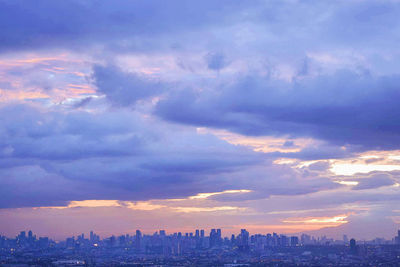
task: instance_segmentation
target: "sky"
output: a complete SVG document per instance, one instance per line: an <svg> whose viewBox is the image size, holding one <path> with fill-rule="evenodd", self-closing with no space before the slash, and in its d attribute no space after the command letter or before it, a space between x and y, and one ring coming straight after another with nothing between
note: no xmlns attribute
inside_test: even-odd
<svg viewBox="0 0 400 267"><path fill-rule="evenodd" d="M222 228L223 235L236 234L244 227L252 233L308 233L341 239L343 234L360 239L392 238L400 227L400 53L400 1L356 0L331 1L261 0L248 1L216 0L191 1L187 0L98 0L36 1L0 0L0 235L13 236L22 230L32 229L35 233L59 239L93 230L103 237L113 234L134 233L137 228L148 234L163 228L168 233L198 229Z"/></svg>

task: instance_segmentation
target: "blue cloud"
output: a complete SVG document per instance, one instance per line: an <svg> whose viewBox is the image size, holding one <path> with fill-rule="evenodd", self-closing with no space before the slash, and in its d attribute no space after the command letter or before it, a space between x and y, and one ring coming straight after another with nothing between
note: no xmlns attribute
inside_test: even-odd
<svg viewBox="0 0 400 267"><path fill-rule="evenodd" d="M330 75L313 76L291 82L276 81L260 76L249 76L238 78L236 82L228 84L219 89L219 93L215 94L207 90L201 93L183 90L159 102L155 113L164 119L190 125L203 126L222 128L246 135L270 135L275 136L288 135L292 137L311 137L327 141L336 145L353 145L363 149L397 149L400 139L400 127L396 122L400 112L397 100L400 96L397 85L400 81L399 75L375 77L368 74L362 74L347 70L342 70Z"/></svg>
<svg viewBox="0 0 400 267"><path fill-rule="evenodd" d="M115 66L105 66L95 65L93 68L93 73L92 78L97 88L97 92L106 96L108 100L115 105L126 106L133 105L136 101L150 97L161 93L166 85L148 78L142 75L131 73L126 73L117 67Z"/></svg>

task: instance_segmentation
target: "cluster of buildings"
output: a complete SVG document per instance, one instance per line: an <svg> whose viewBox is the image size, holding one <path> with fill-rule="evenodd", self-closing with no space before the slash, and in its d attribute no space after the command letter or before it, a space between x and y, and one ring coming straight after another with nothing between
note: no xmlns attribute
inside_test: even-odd
<svg viewBox="0 0 400 267"><path fill-rule="evenodd" d="M144 234L138 229L134 235L113 236L102 239L92 231L87 237L83 234L56 242L46 237L37 237L30 230L27 234L24 230L14 238L0 237L0 266L137 266L154 265L167 266L171 265L178 266L194 265L201 266L258 266L253 264L276 262L301 265L314 264L363 264L372 262L377 263L400 262L400 229L397 236L391 240L377 239L369 241L357 241L344 236L342 240L335 240L324 237L317 238L304 234L299 237L274 233L265 235L261 234L250 235L246 229L242 229L239 234L228 237L223 237L221 229L212 229L207 236L204 230L199 229L191 233L183 233L179 232L168 235L164 229L150 235Z"/></svg>

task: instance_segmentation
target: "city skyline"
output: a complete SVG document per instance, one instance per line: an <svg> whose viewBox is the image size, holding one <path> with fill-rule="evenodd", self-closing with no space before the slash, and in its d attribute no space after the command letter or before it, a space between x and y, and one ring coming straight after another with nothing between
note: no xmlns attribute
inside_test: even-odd
<svg viewBox="0 0 400 267"><path fill-rule="evenodd" d="M31 231L22 231L14 238L8 238L0 235L0 264L24 266L129 266L136 267L146 265L209 266L255 266L277 264L284 265L312 266L329 265L351 266L358 265L375 266L376 264L388 266L396 265L400 256L400 229L392 240L387 240L380 238L367 241L361 241L344 235L342 240L335 240L324 236L316 238L312 236L304 234L300 236L269 233L265 235L249 233L246 229L241 229L239 233L224 238L221 229L211 229L208 236L204 229L197 229L193 232L187 233L178 232L169 234L164 230L160 230L148 236L137 229L133 235L127 234L117 236L101 237L92 230L88 236L83 233L77 236L68 237L64 240L56 242L48 237L39 237Z"/></svg>
<svg viewBox="0 0 400 267"><path fill-rule="evenodd" d="M209 229L194 229L188 232L181 231L175 232L167 232L169 230L161 229L151 233L146 233L137 228L134 232L117 235L106 236L102 237L92 230L88 233L82 233L75 235L68 236L63 239L57 240L47 236L38 236L33 230L23 230L13 237L0 235L0 239L5 238L9 240L17 239L30 240L35 242L44 238L49 241L59 243L57 244L67 243L72 240L79 242L79 240L87 242L90 241L91 246L97 246L99 242L113 239L115 240L123 238L132 238L134 242L139 242L137 238L152 237L157 236L164 237L187 238L207 238L207 247L222 246L222 242L229 240L232 242L233 238L241 238L244 236L245 240L244 243L250 243L250 238L259 237L279 238L283 237L287 239L287 244L282 246L315 245L351 245L351 239L356 240L355 238L350 235L344 234L341 239L336 239L325 235L319 236L315 236L303 233L290 235L282 233L270 232L272 233L252 233L243 228L235 234L222 234L223 232L221 228L213 228ZM379 245L387 245L396 244L400 245L400 228L391 239L387 240L383 238L377 237L371 240L363 239L358 240L362 244L369 243ZM273 246L279 246L275 239L275 243L269 245ZM293 237L297 238L291 241Z"/></svg>
<svg viewBox="0 0 400 267"><path fill-rule="evenodd" d="M400 36L400 1L359 0L317 1L285 0L281 1L183 0L65 0L0 0L0 235L13 236L23 229L30 229L41 235L61 239L70 235L93 230L104 236L132 233L138 228L149 234L160 229L180 230L221 228L223 232L232 234L244 229L254 233L281 233L289 235L300 233L338 238L346 234L356 239L391 238L400 227L400 55L398 47Z"/></svg>

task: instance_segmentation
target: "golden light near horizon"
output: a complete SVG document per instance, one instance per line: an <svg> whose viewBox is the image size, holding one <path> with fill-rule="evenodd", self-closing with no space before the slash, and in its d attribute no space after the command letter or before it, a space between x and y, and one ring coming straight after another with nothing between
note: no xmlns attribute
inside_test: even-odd
<svg viewBox="0 0 400 267"><path fill-rule="evenodd" d="M360 183L356 181L345 181L341 180L343 181L333 181L335 182L343 185L354 186L358 185Z"/></svg>
<svg viewBox="0 0 400 267"><path fill-rule="evenodd" d="M115 207L126 208L132 210L151 211L161 209L169 209L170 211L187 213L194 212L207 212L222 211L245 210L246 208L231 206L219 205L215 206L206 206L202 207L186 205L184 206L176 206L176 203L183 203L190 200L195 200L204 201L212 196L226 194L235 194L252 192L252 190L243 189L241 190L227 190L219 192L205 193L200 193L196 195L180 199L162 199L143 201L131 201L109 200L93 200L71 201L65 206L39 207L35 209L58 209L81 208L94 208L107 207L111 208ZM175 206L170 205L173 202Z"/></svg>
<svg viewBox="0 0 400 267"><path fill-rule="evenodd" d="M330 217L309 217L301 218L303 217L282 220L280 224L265 224L255 225L253 224L237 226L238 229L243 228L258 232L273 232L278 230L287 233L295 233L318 230L329 227L337 227L345 224L349 222L345 219L349 216L347 215L338 215Z"/></svg>
<svg viewBox="0 0 400 267"><path fill-rule="evenodd" d="M84 200L82 201L72 201L68 204L67 208L84 207L119 207L120 205L119 201L117 200Z"/></svg>
<svg viewBox="0 0 400 267"><path fill-rule="evenodd" d="M384 171L388 172L398 170L400 170L400 165L394 165L372 164L362 164L342 163L334 163L331 168L330 170L337 175L351 176L357 173L367 173L375 171Z"/></svg>
<svg viewBox="0 0 400 267"><path fill-rule="evenodd" d="M237 207L229 206L218 206L214 207L172 207L172 209L178 212L190 213L205 212L225 211L231 211L246 210L246 208Z"/></svg>
<svg viewBox="0 0 400 267"><path fill-rule="evenodd" d="M229 143L236 145L246 146L252 148L254 151L267 153L270 152L298 152L302 149L312 144L318 142L310 138L297 138L293 139L285 138L280 138L269 136L254 137L246 136L224 130L218 130L201 127L196 128L199 134L212 134L223 140L227 141ZM293 142L293 145L284 145L288 142L286 141Z"/></svg>
<svg viewBox="0 0 400 267"><path fill-rule="evenodd" d="M299 224L297 223L312 224L321 224L328 225L326 224L338 225L348 223L348 221L344 220L349 216L347 215L336 215L338 216L328 217L313 217L299 218L283 220L282 222L287 223L294 223Z"/></svg>
<svg viewBox="0 0 400 267"><path fill-rule="evenodd" d="M365 152L350 158L342 159L314 160L308 160L304 161L293 158L279 158L273 161L275 164L284 165L289 165L294 168L303 168L319 162L328 162L330 166L329 171L331 174L339 176L351 176L358 173L365 174L376 171L384 172L399 171L400 169L400 153L399 149L394 151L371 151ZM344 185L355 185L354 182L340 181L335 181Z"/></svg>
<svg viewBox="0 0 400 267"><path fill-rule="evenodd" d="M187 199L203 199L208 198L211 196L226 194L230 194L245 193L249 193L253 191L251 190L241 189L243 190L227 190L219 192L207 193L200 193L194 196L191 196Z"/></svg>

